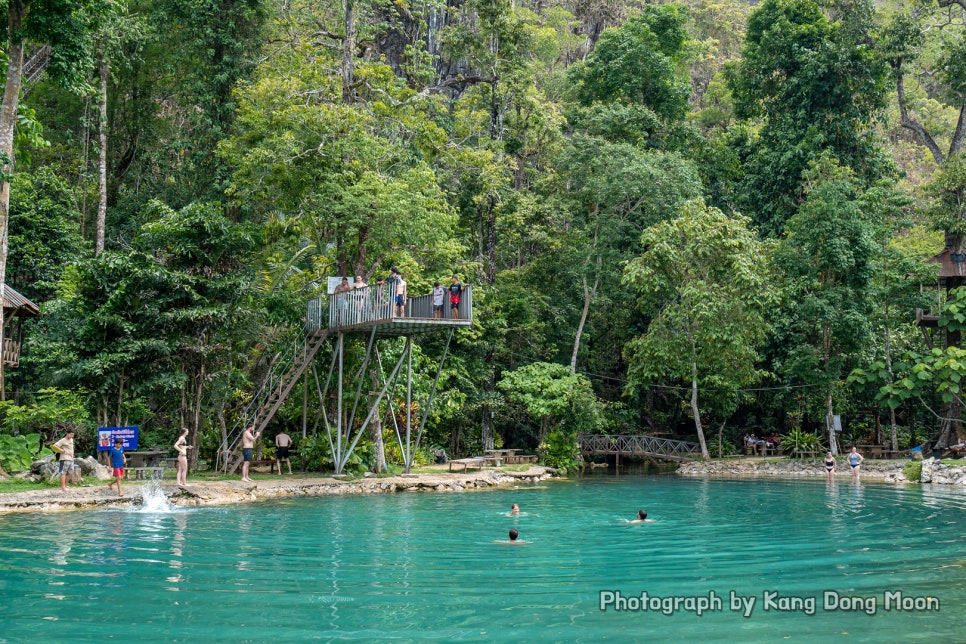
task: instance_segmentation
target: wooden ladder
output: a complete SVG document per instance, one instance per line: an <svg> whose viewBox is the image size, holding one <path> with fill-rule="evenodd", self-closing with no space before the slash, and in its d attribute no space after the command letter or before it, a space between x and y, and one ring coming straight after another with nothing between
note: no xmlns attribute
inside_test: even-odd
<svg viewBox="0 0 966 644"><path fill-rule="evenodd" d="M303 342L303 351L296 353L291 363L281 365L282 369L288 368L279 380L266 379L266 383L256 396L256 401L264 392L264 388L271 388L264 402L257 405L252 415L246 415L232 433L230 453L225 472L229 474L235 473L243 461L241 449L235 449L240 441L241 435L247 425L253 425L256 433L262 433L273 417L326 340L329 333L326 328L309 333Z"/></svg>

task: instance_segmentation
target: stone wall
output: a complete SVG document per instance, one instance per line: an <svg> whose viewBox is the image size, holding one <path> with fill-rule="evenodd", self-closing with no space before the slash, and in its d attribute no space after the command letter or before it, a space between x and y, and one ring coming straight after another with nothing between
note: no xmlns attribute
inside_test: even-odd
<svg viewBox="0 0 966 644"><path fill-rule="evenodd" d="M684 463L676 471L679 475L690 476L730 476L741 477L756 476L817 478L826 476L823 459L748 459L737 459L714 460L706 462L696 461ZM861 477L868 480L876 480L893 482L906 481L902 471L908 460L884 460L874 461L866 459L861 466ZM836 461L835 479L851 478L851 470L841 455Z"/></svg>

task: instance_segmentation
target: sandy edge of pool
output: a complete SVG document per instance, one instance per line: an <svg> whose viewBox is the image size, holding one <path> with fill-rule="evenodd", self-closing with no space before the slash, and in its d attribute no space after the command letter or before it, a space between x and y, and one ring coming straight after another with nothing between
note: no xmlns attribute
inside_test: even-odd
<svg viewBox="0 0 966 644"><path fill-rule="evenodd" d="M320 477L280 476L276 478L260 478L251 483L236 481L192 481L189 477L189 485L184 489L163 480L160 488L170 504L186 506L205 506L241 503L291 497L431 491L440 492L458 492L476 489L538 483L554 477L555 469L534 465L525 471L506 471L491 469L469 472L451 473L442 468L437 472L380 478L376 477L348 480ZM16 512L55 512L95 508L137 506L143 502L142 484L132 482L122 487L125 497L118 497L115 491L106 487L106 483L84 487L73 486L64 493L59 488L0 494L0 514Z"/></svg>

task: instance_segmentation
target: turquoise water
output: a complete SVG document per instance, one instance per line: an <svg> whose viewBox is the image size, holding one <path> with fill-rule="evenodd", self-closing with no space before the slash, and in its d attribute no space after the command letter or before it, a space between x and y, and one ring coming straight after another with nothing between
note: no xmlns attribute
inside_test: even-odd
<svg viewBox="0 0 966 644"><path fill-rule="evenodd" d="M120 509L53 514L0 516L0 641L198 641L413 640L582 642L700 639L707 642L825 641L833 637L859 641L911 640L962 641L966 632L966 553L963 536L966 492L949 487L921 488L819 481L695 480L664 476L620 477L602 476L516 489L452 494L405 494L301 499L224 507L151 512ZM624 599L648 592L647 610L600 611L601 591L619 592ZM886 592L909 601L922 596L918 610L885 610ZM510 546L493 543L515 525L528 544ZM646 508L654 523L625 525L638 508ZM825 591L838 593L838 607L824 606ZM755 599L750 615L730 602ZM708 611L697 617L697 598L709 600ZM504 516L515 501L527 515Z"/></svg>

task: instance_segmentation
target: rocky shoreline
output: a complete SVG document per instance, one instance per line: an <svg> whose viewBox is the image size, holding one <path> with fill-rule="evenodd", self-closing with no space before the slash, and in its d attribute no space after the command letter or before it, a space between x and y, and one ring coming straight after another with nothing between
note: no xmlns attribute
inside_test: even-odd
<svg viewBox="0 0 966 644"><path fill-rule="evenodd" d="M791 478L825 478L823 459L783 459L747 458L704 462L696 461L684 463L675 471L678 475L696 477L768 477ZM898 483L918 482L909 480L903 472L908 460L866 460L861 464L861 480ZM922 474L919 482L954 485L966 485L966 463L962 466L950 466L932 458L922 461ZM851 473L847 464L839 457L835 474L835 480L851 480Z"/></svg>
<svg viewBox="0 0 966 644"><path fill-rule="evenodd" d="M187 488L181 488L168 481L161 481L159 489L170 504L181 506L211 506L292 497L431 491L440 492L458 492L475 489L537 483L555 477L555 469L535 465L524 471L505 471L497 469L455 473L445 471L388 477L369 477L358 479L280 477L257 479L253 484L236 481L212 481L190 480ZM143 500L145 482L131 482L123 487L126 496L119 497L102 483L85 487L73 486L65 493L58 488L0 494L0 514L15 512L54 512L95 508L140 506Z"/></svg>

